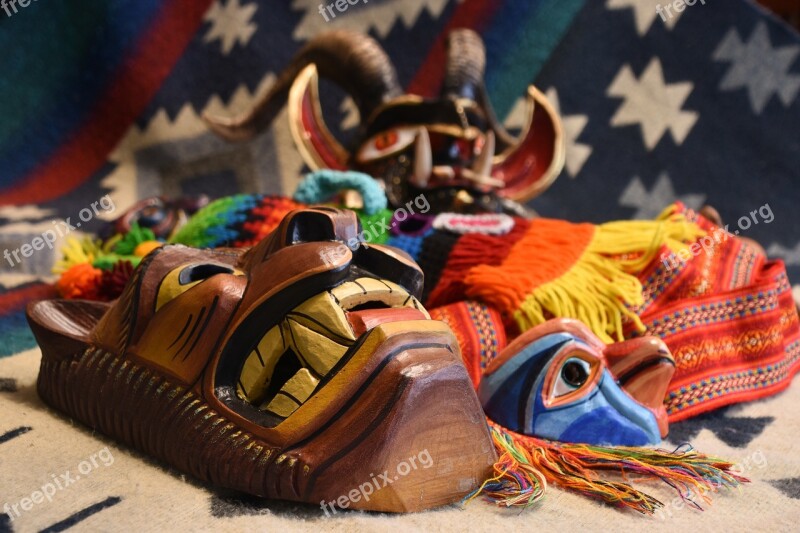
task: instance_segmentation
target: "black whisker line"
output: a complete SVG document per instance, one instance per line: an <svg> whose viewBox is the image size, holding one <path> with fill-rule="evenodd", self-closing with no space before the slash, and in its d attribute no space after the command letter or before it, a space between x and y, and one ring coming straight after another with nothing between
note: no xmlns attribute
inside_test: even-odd
<svg viewBox="0 0 800 533"><path fill-rule="evenodd" d="M295 337L293 331L291 327L289 327L289 331L292 338L293 345L295 348L295 353L300 360L303 364L304 368L308 370L318 379L322 380L322 375L318 374L314 368L309 364L305 357L300 351L299 347L297 345Z"/></svg>
<svg viewBox="0 0 800 533"><path fill-rule="evenodd" d="M206 329L218 304L219 297L215 296L210 309L206 317L206 319L203 325L197 333L192 345L183 357L184 362L187 358L193 351L203 333Z"/></svg>
<svg viewBox="0 0 800 533"><path fill-rule="evenodd" d="M278 392L278 395L283 395L287 397L291 400L298 404L298 406L303 404L303 402L301 401L293 395L287 392L287 391L282 390Z"/></svg>
<svg viewBox="0 0 800 533"><path fill-rule="evenodd" d="M187 320L185 324L179 334L175 339L167 348L168 349L173 347L182 337L191 322L193 318L193 314L190 314L187 318Z"/></svg>
<svg viewBox="0 0 800 533"><path fill-rule="evenodd" d="M286 342L284 333L283 329L283 325L281 321L278 325L279 330L281 337L283 350L285 351L286 349Z"/></svg>
<svg viewBox="0 0 800 533"><path fill-rule="evenodd" d="M184 350L188 343L193 337L195 332L204 316L206 311L205 305L201 310L196 321L194 323L191 330L181 346L175 353L172 358L173 359Z"/></svg>
<svg viewBox="0 0 800 533"><path fill-rule="evenodd" d="M341 303L339 299L330 291L328 291L328 294L334 299L335 303L341 307Z"/></svg>

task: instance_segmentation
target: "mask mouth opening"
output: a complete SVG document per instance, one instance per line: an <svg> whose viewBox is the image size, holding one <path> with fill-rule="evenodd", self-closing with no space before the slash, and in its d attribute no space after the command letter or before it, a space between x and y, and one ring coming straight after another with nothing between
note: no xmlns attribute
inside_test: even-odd
<svg viewBox="0 0 800 533"><path fill-rule="evenodd" d="M397 283L378 277L357 267L351 267L349 273L336 284L321 287L309 295L308 291L298 299L296 290L293 302L302 301L279 314L270 313L274 320L259 328L254 318L264 314L263 309L274 310L280 308L281 293L260 305L238 329L251 340L228 343L223 353L217 373L215 392L220 400L233 410L261 426L274 427L291 415L328 382L356 353L369 333L377 326L390 322L431 319L427 312L414 295Z"/></svg>
<svg viewBox="0 0 800 533"><path fill-rule="evenodd" d="M644 376L665 365L669 367L675 367L674 361L672 358L665 356L654 357L654 358L642 361L635 366L629 369L626 369L620 376L615 376L618 383L624 388L633 381Z"/></svg>

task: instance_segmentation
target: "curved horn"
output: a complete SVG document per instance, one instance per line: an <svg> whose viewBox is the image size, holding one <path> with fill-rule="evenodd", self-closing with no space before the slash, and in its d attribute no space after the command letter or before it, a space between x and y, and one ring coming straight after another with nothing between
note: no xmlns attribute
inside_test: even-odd
<svg viewBox="0 0 800 533"><path fill-rule="evenodd" d="M467 98L477 102L484 112L489 128L494 131L500 151L508 146L516 144L518 140L505 129L497 118L490 101L484 83L484 79L486 60L486 51L481 36L471 29L458 29L451 32L448 37L447 44L446 77L442 88L442 97Z"/></svg>
<svg viewBox="0 0 800 533"><path fill-rule="evenodd" d="M321 76L328 78L348 92L353 98L363 118L368 117L375 108L387 100L397 96L402 92L393 65L380 45L369 36L347 31L330 31L322 34L309 41L295 56L289 66L283 70L272 87L252 108L241 115L233 118L219 117L204 114L203 118L211 129L227 140L245 140L253 137L269 125L285 104L290 88L299 74L309 65L315 65Z"/></svg>
<svg viewBox="0 0 800 533"><path fill-rule="evenodd" d="M524 202L540 194L550 186L562 170L565 160L565 150L562 124L558 114L545 96L533 86L529 86L527 97L527 116L526 127L520 135L519 141L494 158L491 176L506 183L500 193L504 197L520 202Z"/></svg>
<svg viewBox="0 0 800 533"><path fill-rule="evenodd" d="M483 83L483 78L485 70L486 57L485 48L481 38L477 33L469 29L458 29L453 31L448 35L447 44L446 72L442 88L442 97L467 98L477 102L478 89Z"/></svg>

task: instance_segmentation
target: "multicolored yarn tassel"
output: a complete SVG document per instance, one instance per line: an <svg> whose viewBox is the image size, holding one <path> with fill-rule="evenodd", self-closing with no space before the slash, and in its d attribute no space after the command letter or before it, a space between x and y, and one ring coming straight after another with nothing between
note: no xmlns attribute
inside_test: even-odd
<svg viewBox="0 0 800 533"><path fill-rule="evenodd" d="M653 514L664 504L656 498L635 488L629 483L602 479L600 471L617 472L625 479L634 476L644 479L658 479L675 489L683 500L696 509L703 510L697 498L709 503L707 493L736 487L747 479L732 472L733 463L698 453L688 443L671 452L665 450L633 447L606 447L548 441L515 433L489 421L490 429L499 458L495 466L496 475L464 500L468 501L480 495L501 506L528 506L542 499L548 482L577 493L623 508L629 508L644 514Z"/></svg>

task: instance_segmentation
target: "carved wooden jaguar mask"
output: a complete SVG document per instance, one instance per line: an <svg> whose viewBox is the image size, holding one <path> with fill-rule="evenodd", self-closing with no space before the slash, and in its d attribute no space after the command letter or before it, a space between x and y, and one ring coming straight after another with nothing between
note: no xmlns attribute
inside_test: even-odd
<svg viewBox="0 0 800 533"><path fill-rule="evenodd" d="M143 259L119 300L110 304L71 300L49 300L30 305L28 319L44 353L38 389L44 401L96 429L196 477L219 486L267 497L310 502L333 501L424 450L431 457L430 467L413 469L365 498L348 502L352 508L391 511L413 511L453 502L471 491L487 476L496 458L480 405L459 356L458 344L445 324L431 319L418 300L423 280L421 270L403 253L392 248L360 243L358 222L352 212L318 208L292 212L271 235L251 249L200 250L176 245L159 248Z"/></svg>

